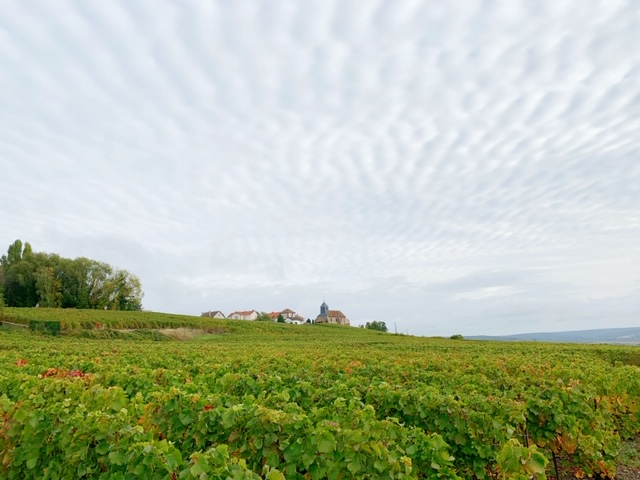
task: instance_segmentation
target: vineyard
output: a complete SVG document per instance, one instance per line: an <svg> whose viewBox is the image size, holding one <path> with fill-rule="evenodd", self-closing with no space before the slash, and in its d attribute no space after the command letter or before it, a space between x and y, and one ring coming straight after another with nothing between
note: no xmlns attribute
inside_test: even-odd
<svg viewBox="0 0 640 480"><path fill-rule="evenodd" d="M292 325L207 319L137 312L6 309L5 318L20 324L32 318L62 320L63 336L46 336L19 329L0 328L0 479L134 479L322 479L374 478L379 479L510 479L555 478L556 470L575 477L614 478L621 443L640 434L640 349L634 347L499 343L401 336L332 325ZM195 327L208 333L187 341L166 341L80 338L76 333L84 329L94 330Z"/></svg>

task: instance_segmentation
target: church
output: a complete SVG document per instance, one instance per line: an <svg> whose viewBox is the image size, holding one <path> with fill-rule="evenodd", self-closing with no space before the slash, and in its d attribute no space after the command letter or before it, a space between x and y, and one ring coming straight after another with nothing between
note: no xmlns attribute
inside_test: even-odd
<svg viewBox="0 0 640 480"><path fill-rule="evenodd" d="M320 324L324 323L331 324L350 325L348 318L339 310L330 310L328 305L324 301L320 307L320 314L315 318L315 323Z"/></svg>

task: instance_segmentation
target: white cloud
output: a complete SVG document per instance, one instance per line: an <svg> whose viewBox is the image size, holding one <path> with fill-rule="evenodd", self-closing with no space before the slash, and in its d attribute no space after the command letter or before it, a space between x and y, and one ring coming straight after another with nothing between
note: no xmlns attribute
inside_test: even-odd
<svg viewBox="0 0 640 480"><path fill-rule="evenodd" d="M111 2L103 4L31 2L6 6L0 25L0 245L23 237L38 249L99 258L136 272L142 278L148 309L193 313L213 309L273 309L295 304L311 317L323 298L355 320L388 319L418 334L495 333L584 327L586 311L603 313L590 326L637 323L638 305L628 300L637 294L640 277L639 217L640 69L640 32L636 27L640 7L634 2L601 2L585 10L578 1L521 3L476 1L448 4L403 1L302 2L268 6L246 2L194 2ZM471 288L442 288L467 278L475 279ZM514 277L495 284L495 272L514 272Z"/></svg>

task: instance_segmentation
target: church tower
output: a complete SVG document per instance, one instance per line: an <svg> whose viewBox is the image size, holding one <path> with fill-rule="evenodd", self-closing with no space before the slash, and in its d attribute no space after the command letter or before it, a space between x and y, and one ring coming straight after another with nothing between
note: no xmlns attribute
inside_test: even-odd
<svg viewBox="0 0 640 480"><path fill-rule="evenodd" d="M318 316L324 317L328 317L329 309L328 305L323 301L322 305L320 307L320 315Z"/></svg>

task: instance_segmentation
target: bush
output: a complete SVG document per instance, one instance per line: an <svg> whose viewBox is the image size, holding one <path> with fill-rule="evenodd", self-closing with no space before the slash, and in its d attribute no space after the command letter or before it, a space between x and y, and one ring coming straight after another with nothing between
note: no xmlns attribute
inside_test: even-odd
<svg viewBox="0 0 640 480"><path fill-rule="evenodd" d="M268 313L264 312L262 312L257 316L256 321L273 321L273 320Z"/></svg>
<svg viewBox="0 0 640 480"><path fill-rule="evenodd" d="M61 330L61 325L60 321L52 320L35 320L31 319L33 320L29 320L29 329L34 332L38 332L53 335L59 335Z"/></svg>
<svg viewBox="0 0 640 480"><path fill-rule="evenodd" d="M367 329L369 329L383 332L387 332L389 330L388 329L385 322L383 321L373 321L371 322L366 322L365 327Z"/></svg>
<svg viewBox="0 0 640 480"><path fill-rule="evenodd" d="M455 340L462 340L464 339L463 335L459 334L455 334L450 337L450 339Z"/></svg>

